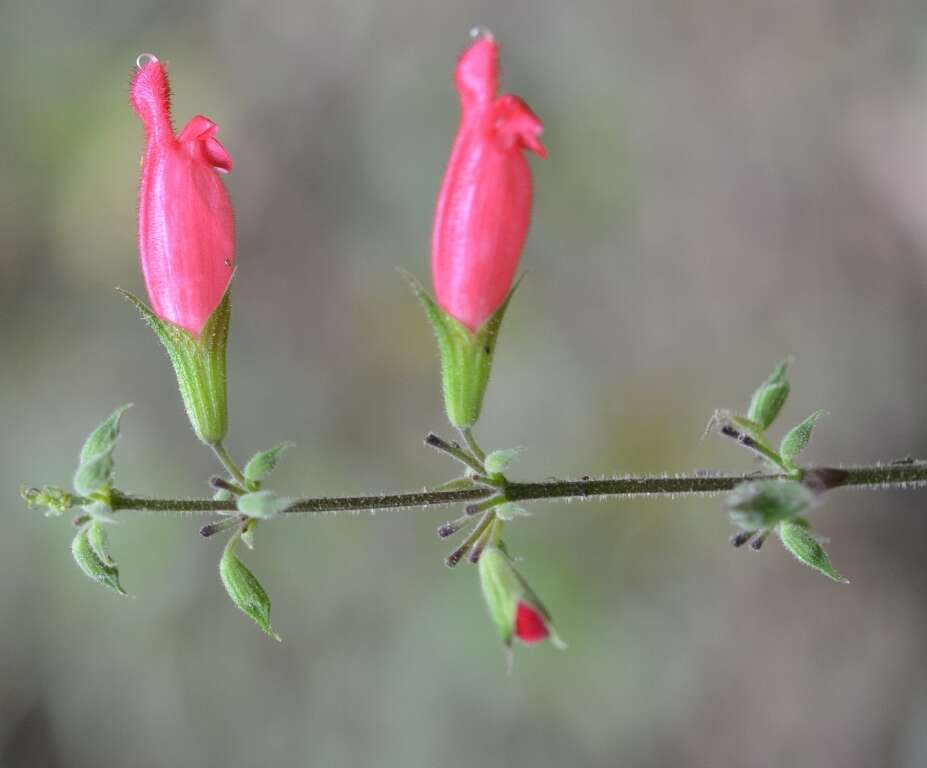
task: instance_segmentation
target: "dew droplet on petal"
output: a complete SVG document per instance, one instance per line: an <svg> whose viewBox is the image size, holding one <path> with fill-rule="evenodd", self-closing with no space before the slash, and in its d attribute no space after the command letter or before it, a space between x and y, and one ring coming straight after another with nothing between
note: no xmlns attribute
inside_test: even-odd
<svg viewBox="0 0 927 768"><path fill-rule="evenodd" d="M136 62L136 67L140 69L144 68L147 64L151 63L155 63L159 61L157 57L153 54L149 53L142 53L137 57Z"/></svg>

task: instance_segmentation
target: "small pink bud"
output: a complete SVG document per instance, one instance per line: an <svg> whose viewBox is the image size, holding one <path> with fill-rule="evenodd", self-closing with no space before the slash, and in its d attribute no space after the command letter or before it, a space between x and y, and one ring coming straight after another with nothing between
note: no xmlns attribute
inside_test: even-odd
<svg viewBox="0 0 927 768"><path fill-rule="evenodd" d="M194 116L175 139L171 123L169 83L165 67L156 57L145 55L139 57L138 68L130 87L130 101L145 127L146 147L142 163L138 217L138 232L140 263L152 309L158 317L197 335L223 298L234 268L234 226L232 205L218 172L227 173L233 168L230 156L215 137L219 127L205 116Z"/></svg>
<svg viewBox="0 0 927 768"><path fill-rule="evenodd" d="M529 150L545 158L546 151L538 138L544 126L521 99L509 94L498 95L498 45L490 34L484 34L463 53L456 66L455 83L460 96L462 115L437 202L432 241L432 277L439 306L473 332L479 330L504 301L511 287L528 229L532 198L531 170L522 150Z"/></svg>
<svg viewBox="0 0 927 768"><path fill-rule="evenodd" d="M545 617L537 610L526 602L519 602L516 611L514 634L524 644L534 644L544 640L550 635Z"/></svg>

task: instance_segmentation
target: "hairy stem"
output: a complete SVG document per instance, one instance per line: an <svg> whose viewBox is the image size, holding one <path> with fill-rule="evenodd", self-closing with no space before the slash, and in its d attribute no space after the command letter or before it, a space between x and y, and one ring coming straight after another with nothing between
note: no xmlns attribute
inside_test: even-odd
<svg viewBox="0 0 927 768"><path fill-rule="evenodd" d="M632 476L605 479L555 480L536 482L510 482L504 488L505 497L508 501L601 499L636 496L691 496L725 492L748 480L788 479L786 475L778 473L754 474L720 474L700 473L693 475L659 476ZM300 498L284 512L288 514L371 510L436 506L481 501L499 493L498 489L479 487L465 490L432 491L364 496ZM802 471L806 484L819 490L847 487L877 489L927 487L927 461L839 468L809 468ZM237 513L236 500L145 498L112 491L113 510L134 510L164 513ZM89 501L75 496L72 505L78 506Z"/></svg>
<svg viewBox="0 0 927 768"><path fill-rule="evenodd" d="M224 446L222 442L218 442L210 445L213 451L220 462L233 479L244 489L248 487L245 477Z"/></svg>

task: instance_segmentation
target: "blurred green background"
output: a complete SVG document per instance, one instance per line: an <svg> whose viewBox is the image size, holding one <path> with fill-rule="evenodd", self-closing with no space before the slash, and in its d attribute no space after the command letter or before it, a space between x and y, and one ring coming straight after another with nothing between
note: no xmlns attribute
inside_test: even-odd
<svg viewBox="0 0 927 768"><path fill-rule="evenodd" d="M177 126L199 111L215 119L236 166L227 181L237 210L239 263L230 351L231 451L240 459L286 438L298 442L274 477L281 492L318 495L410 489L446 480L453 468L420 443L427 430L445 431L432 333L394 266L426 278L433 202L458 116L450 73L471 25L487 24L503 44L504 89L523 95L545 122L549 161L536 162L536 212L523 262L528 274L508 314L479 434L489 447L525 446L515 477L753 467L736 446L699 436L715 407L744 407L752 389L783 355L795 354L793 396L784 423L826 407L807 460L834 464L927 455L925 324L927 320L927 9L922 2L602 0L580 4L508 2L137 2L4 0L0 5L0 340L0 487L6 500L0 565L0 765L11 766L567 765L572 766L927 765L927 521L925 492L837 492L814 515L837 567L854 582L844 588L798 565L773 541L760 554L732 549L719 499L538 505L507 537L571 648L520 649L510 678L472 568L445 569L434 529L452 510L408 511L280 521L262 527L248 561L270 592L282 646L265 637L227 601L216 574L221 542L197 537L198 521L129 514L110 536L132 599L119 599L82 577L69 558L70 524L24 510L19 485L69 482L83 436L119 403L133 401L117 456L119 486L137 493L201 496L216 463L187 427L166 356L113 285L142 292L133 239L141 129L127 103L127 85L137 53L153 51L171 67Z"/></svg>

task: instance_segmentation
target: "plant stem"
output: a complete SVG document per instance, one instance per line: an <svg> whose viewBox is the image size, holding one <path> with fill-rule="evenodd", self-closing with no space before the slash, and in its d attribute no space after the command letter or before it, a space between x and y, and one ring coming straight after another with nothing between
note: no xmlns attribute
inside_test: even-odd
<svg viewBox="0 0 927 768"><path fill-rule="evenodd" d="M693 475L659 476L631 476L616 478L580 480L556 480L537 482L509 482L504 490L507 501L546 500L579 500L642 496L681 496L710 495L730 490L744 481L790 479L787 475L779 473L751 474L718 474L701 473ZM304 498L295 501L285 514L351 511L437 506L485 500L499 492L491 487L448 491L432 491L364 496ZM806 481L814 487L827 490L840 487L872 489L903 489L927 487L927 461L839 468L808 468L803 471ZM114 490L112 494L112 509L117 510L134 510L167 513L209 513L236 512L236 500L150 498L133 496ZM72 506L80 506L90 500L74 497Z"/></svg>
<svg viewBox="0 0 927 768"><path fill-rule="evenodd" d="M474 436L471 428L467 427L459 430L466 444L470 450L479 461L481 463L485 461L486 455L485 453L478 444Z"/></svg>
<svg viewBox="0 0 927 768"><path fill-rule="evenodd" d="M225 448L221 441L210 445L213 451L226 470L242 488L247 489L248 484L243 474Z"/></svg>

